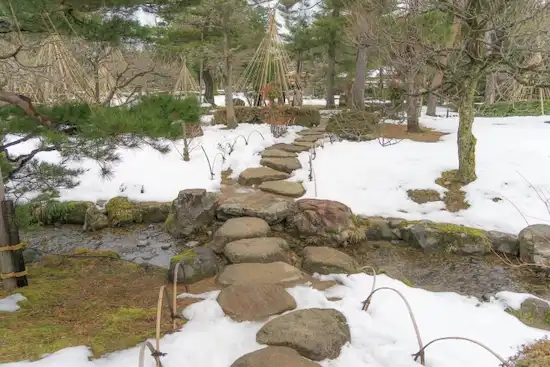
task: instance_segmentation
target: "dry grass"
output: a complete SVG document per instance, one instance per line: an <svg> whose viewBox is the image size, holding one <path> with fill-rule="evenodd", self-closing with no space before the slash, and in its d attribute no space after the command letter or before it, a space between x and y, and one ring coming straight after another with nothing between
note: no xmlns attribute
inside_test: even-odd
<svg viewBox="0 0 550 367"><path fill-rule="evenodd" d="M456 177L457 171L455 170L451 170L442 173L441 177L436 180L435 183L449 190L444 195L443 200L446 206L447 211L452 212L457 212L461 210L468 209L470 205L465 198L465 193L462 189L463 185Z"/></svg>
<svg viewBox="0 0 550 367"><path fill-rule="evenodd" d="M543 339L531 345L524 345L517 355L511 358L508 364L514 367L545 367L550 366L550 340L546 339Z"/></svg>
<svg viewBox="0 0 550 367"><path fill-rule="evenodd" d="M20 303L22 307L19 311L11 313L0 313L0 327L3 335L0 339L1 356L0 363L29 359L34 360L46 353L51 353L66 347L85 345L91 347L94 357L118 350L134 346L147 338L154 336L157 298L159 287L167 282L166 270L152 267L144 267L107 256L97 257L88 254L84 257L69 257L63 256L46 257L42 262L29 265L29 286L15 291L23 294L28 300ZM171 323L167 312L163 312L165 319L162 324L165 333L171 330ZM0 298L6 297L6 292L0 291ZM179 301L179 308L188 303ZM179 292L183 292L183 287L179 287Z"/></svg>
<svg viewBox="0 0 550 367"><path fill-rule="evenodd" d="M429 143L438 142L442 136L446 135L448 134L442 132L424 127L421 128L423 132L415 133L411 133L407 132L407 128L406 124L396 124L381 123L379 126L379 135L386 138L399 140L406 139L414 141L423 142Z"/></svg>

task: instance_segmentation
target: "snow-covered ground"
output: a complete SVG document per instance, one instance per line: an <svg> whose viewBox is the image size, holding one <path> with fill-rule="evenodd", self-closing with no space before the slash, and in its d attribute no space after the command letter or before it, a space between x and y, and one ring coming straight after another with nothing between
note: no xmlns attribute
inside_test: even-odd
<svg viewBox="0 0 550 367"><path fill-rule="evenodd" d="M26 300L26 297L19 293L16 293L1 299L0 300L0 312L14 312L20 309L19 302Z"/></svg>
<svg viewBox="0 0 550 367"><path fill-rule="evenodd" d="M388 291L379 291L373 298L368 312L361 311L362 303L372 285L373 277L363 274L356 274L348 277L341 275L321 277L325 279L338 279L343 285L320 291L302 285L288 290L295 299L299 308L335 308L345 315L351 330L351 343L345 345L338 359L321 361L323 367L419 367L419 363L414 362L411 355L418 351L415 333L405 306L395 293ZM436 338L454 336L471 338L486 345L505 358L512 356L522 344L531 343L550 334L544 331L528 327L504 311L505 304L519 305L526 295L504 292L488 303L480 303L477 299L465 297L454 293L435 293L412 287L381 274L376 280L377 287L393 287L402 292L409 302L416 318L424 344ZM164 337L161 341L160 350L167 355L161 358L165 367L181 366L190 367L227 367L240 356L264 347L256 342L256 333L265 323L247 322L238 323L225 316L216 299L218 292L205 293L205 299L186 308L183 315L190 320L179 332ZM36 362L20 362L0 365L4 367L134 367L138 365L139 347L114 353L97 360L87 360L91 352L84 346L61 350ZM426 350L426 367L498 367L500 361L479 346L458 340L448 340L436 343ZM146 354L146 367L154 366L152 359ZM327 301L331 297L343 298L335 302Z"/></svg>
<svg viewBox="0 0 550 367"><path fill-rule="evenodd" d="M94 160L84 160L73 165L89 170L80 177L81 185L69 190L61 190L60 200L107 200L113 197L122 195L136 201L171 201L177 197L179 191L188 188L204 188L210 190L218 190L221 183L220 171L232 168L235 179L245 168L258 166L261 158L259 154L265 147L278 143L289 143L297 137L296 133L304 128L296 126L289 128L289 133L280 139L273 138L268 125L240 124L236 130L224 130L225 126L221 125L203 127L204 136L191 140L190 162L186 162L182 160L183 141L177 141L171 144L172 150L167 154L162 154L147 146L137 150L118 150L123 161L114 167L114 177L108 180L100 178L100 168ZM36 147L37 142L30 140L16 146L11 150L12 154L27 153ZM37 159L53 162L59 160L59 154L55 152L44 152L37 155ZM213 181L210 176L209 162L200 146L204 148L212 165L215 176ZM226 152L226 162L224 163L220 154L219 144ZM228 156L228 144L234 145L234 151ZM15 139L15 136L8 136L7 140ZM247 146L245 140L249 141Z"/></svg>
<svg viewBox="0 0 550 367"><path fill-rule="evenodd" d="M485 229L517 233L527 225L524 216L529 223L550 223L550 130L550 124L544 123L549 117L476 118L473 130L477 139L476 154L478 180L463 188L471 208L455 213L443 211L444 204L440 202L417 204L410 200L406 193L408 189L433 189L442 193L446 190L433 182L445 171L458 168L457 136L458 117L438 118L423 116L420 122L426 126L449 133L437 143L424 143L404 140L395 145L383 147L376 141L358 143L348 142L326 143L324 149L318 149L316 158L313 162L315 181L308 182L309 153L301 153L299 158L304 169L295 172L294 180L303 181L307 191L306 196L340 201L348 205L358 214L400 217L407 219L424 219L468 225ZM540 199L532 185L546 195L546 204Z"/></svg>

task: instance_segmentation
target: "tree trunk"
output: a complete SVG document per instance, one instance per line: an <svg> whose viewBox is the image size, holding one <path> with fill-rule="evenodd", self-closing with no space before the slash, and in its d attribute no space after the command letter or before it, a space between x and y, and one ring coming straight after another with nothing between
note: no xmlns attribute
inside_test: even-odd
<svg viewBox="0 0 550 367"><path fill-rule="evenodd" d="M328 46L327 80L326 101L326 108L335 108L335 101L334 97L335 91L336 65L336 51L337 47L336 32L332 31L330 36L330 40ZM339 17L339 8L334 8L330 17L334 19Z"/></svg>
<svg viewBox="0 0 550 367"><path fill-rule="evenodd" d="M459 122L457 142L458 148L459 165L458 172L458 178L462 183L467 184L476 180L475 148L476 144L476 139L472 132L474 117L474 102L478 79L472 78L463 81L458 103L459 115Z"/></svg>
<svg viewBox="0 0 550 367"><path fill-rule="evenodd" d="M227 6L222 18L224 41L225 72L225 83L224 87L225 95L226 119L228 129L235 129L238 125L233 104L232 85L232 61L231 42L230 25L229 23L231 10Z"/></svg>
<svg viewBox="0 0 550 367"><path fill-rule="evenodd" d="M2 251L0 254L0 274L7 274L15 271L15 267L12 260L12 251ZM8 232L4 221L2 210L0 210L0 247L8 246L9 244ZM7 291L10 291L17 288L17 281L15 277L4 279L2 281L3 288ZM0 201L5 201L5 190L3 180L3 176L1 170L0 171L0 192Z"/></svg>
<svg viewBox="0 0 550 367"><path fill-rule="evenodd" d="M430 92L428 95L427 108L427 112L425 113L429 116L437 116L436 112L437 102L437 97L434 93Z"/></svg>
<svg viewBox="0 0 550 367"><path fill-rule="evenodd" d="M459 33L461 29L461 24L459 19L456 16L453 21L450 35L444 47L448 49L452 48ZM434 76L430 85L430 90L434 90L440 87L442 83L443 79L443 68L437 68ZM436 111L437 97L430 91L428 102L427 111L427 115L432 116L436 116ZM438 61L441 67L447 66L448 57L447 55L442 55Z"/></svg>
<svg viewBox="0 0 550 367"><path fill-rule="evenodd" d="M495 103L496 99L497 74L495 73L491 73L486 76L485 98L485 104L487 105L491 105Z"/></svg>
<svg viewBox="0 0 550 367"><path fill-rule="evenodd" d="M367 55L367 50L366 46L362 45L358 45L356 52L356 73L355 80L353 85L352 108L358 110L364 110L365 104L364 100L365 98L364 94L365 88L366 75Z"/></svg>
<svg viewBox="0 0 550 367"><path fill-rule="evenodd" d="M421 104L422 98L419 93L422 86L422 74L413 66L407 77L407 132L415 133L423 131L420 129L419 119L421 111Z"/></svg>
<svg viewBox="0 0 550 367"><path fill-rule="evenodd" d="M203 77L205 89L205 100L213 106L215 106L214 91L214 83L212 75L210 69L206 68L203 71Z"/></svg>

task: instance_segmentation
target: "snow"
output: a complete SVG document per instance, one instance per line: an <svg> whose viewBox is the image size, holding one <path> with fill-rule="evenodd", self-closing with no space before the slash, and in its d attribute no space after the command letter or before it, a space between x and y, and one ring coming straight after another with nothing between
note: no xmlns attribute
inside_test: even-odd
<svg viewBox="0 0 550 367"><path fill-rule="evenodd" d="M344 275L322 276L321 279L336 279L343 284L321 291L305 286L290 287L289 292L296 300L299 309L308 308L335 308L345 315L351 330L351 343L345 344L338 359L321 361L322 367L413 367L421 365L412 360L411 355L419 350L410 318L403 302L395 293L385 290L376 293L367 312L361 310L363 300L372 286L373 277L365 274L355 274L348 277ZM471 338L486 345L505 358L514 355L520 346L550 335L548 332L528 327L504 311L505 306L500 300L482 304L475 298L461 296L455 293L437 293L411 287L384 275L378 275L376 281L377 287L393 287L402 293L409 302L416 318L424 345L435 338L453 336ZM255 335L264 323L258 322L235 322L225 316L216 300L217 292L208 292L202 301L188 306L184 311L184 315L189 321L180 331L164 337L161 341L160 351L168 354L162 358L163 366L210 367L227 367L240 356L264 347L256 342ZM47 367L60 366L83 367L132 367L138 365L139 347L117 352L95 360L87 360L91 353L85 346L64 349L35 362L19 362L0 365L6 367ZM492 355L476 345L457 340L449 340L436 343L426 350L426 367L497 367L500 362ZM151 357L146 353L146 367L154 365ZM329 297L340 297L339 301L328 301Z"/></svg>
<svg viewBox="0 0 550 367"><path fill-rule="evenodd" d="M0 300L0 312L14 312L20 309L20 307L17 303L26 300L26 297L19 293L16 293L1 299Z"/></svg>
<svg viewBox="0 0 550 367"><path fill-rule="evenodd" d="M95 161L86 159L80 162L71 163L71 166L83 168L89 170L79 177L81 184L74 189L60 189L60 200L107 200L116 196L127 196L130 200L170 202L176 198L180 190L191 188L204 188L210 190L218 190L221 183L220 172L229 168L233 170L232 178L236 178L247 167L258 167L261 158L259 154L265 147L278 143L287 143L293 141L302 127L290 127L287 135L280 138L273 138L268 124L240 124L236 130L224 130L224 125L203 126L204 136L191 140L190 162L186 162L182 160L183 141L177 141L171 144L172 150L167 154L162 154L147 146L137 150L119 149L122 162L114 167L114 177L108 180L100 177L100 168ZM27 153L36 146L37 141L30 140L12 148L10 152L14 154ZM58 162L60 158L58 152L43 152L35 156L40 160ZM219 143L228 152L228 144L234 144L234 150L231 155L226 154L226 160L224 164L220 154ZM200 146L205 149L216 176L211 180L208 162ZM14 135L6 137L7 142L16 139ZM247 139L248 145L244 144Z"/></svg>
<svg viewBox="0 0 550 367"><path fill-rule="evenodd" d="M325 143L324 149L317 149L317 155L313 163L314 181L309 183L309 152L301 153L299 157L303 168L295 172L293 181L303 181L307 192L305 196L340 201L348 205L357 214L403 218L413 220L426 219L512 233L517 233L529 224L540 223L550 223L550 210L539 197L534 188L550 198L550 124L546 124L547 116L494 118L475 118L473 133L477 137L476 156L478 179L464 188L470 208L454 213L443 211L444 205L441 201L419 205L410 200L406 193L408 189L434 189L443 194L446 190L433 182L445 171L458 168L457 137L458 117L438 118L423 116L420 122L426 126L450 133L436 143L426 143L404 140L395 145L383 147L376 141Z"/></svg>

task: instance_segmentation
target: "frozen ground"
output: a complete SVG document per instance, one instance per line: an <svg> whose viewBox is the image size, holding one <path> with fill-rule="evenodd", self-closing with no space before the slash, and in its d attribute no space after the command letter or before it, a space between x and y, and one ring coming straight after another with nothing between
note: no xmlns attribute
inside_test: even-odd
<svg viewBox="0 0 550 367"><path fill-rule="evenodd" d="M423 116L420 122L426 126L448 133L439 143L424 143L404 140L395 145L383 147L376 141L358 143L350 142L326 143L324 149L318 149L316 158L313 162L315 182L308 182L308 153L300 153L300 160L304 168L295 172L294 180L303 181L307 190L306 196L340 201L348 205L358 214L400 217L408 219L428 219L508 232L517 233L529 223L550 223L550 144L550 124L544 123L549 117L475 118L474 133L477 139L476 155L478 179L464 188L470 208L454 214L443 210L444 204L440 202L417 204L410 200L406 193L408 189L434 189L442 193L447 190L434 183L442 172L457 168L457 135L458 117L438 118ZM532 186L547 196L544 203Z"/></svg>
<svg viewBox="0 0 550 367"><path fill-rule="evenodd" d="M344 284L320 292L304 285L289 289L299 308L335 308L345 315L351 330L352 342L344 346L338 359L321 361L323 367L419 367L410 356L418 350L414 331L404 304L394 292L380 291L374 297L368 312L361 310L363 300L372 286L373 277L363 274L356 274L348 277L342 275L324 276L325 279L337 279ZM461 296L455 293L435 293L412 287L381 274L377 278L377 287L393 287L403 293L410 303L416 318L424 344L438 337L457 336L471 338L486 345L505 358L514 355L521 344L534 342L550 333L528 327L504 311L506 302L512 306L520 304L526 295L503 292L489 303L480 303L477 299ZM263 347L255 342L255 335L264 323L254 322L237 323L224 315L216 300L217 292L210 292L204 295L205 299L186 308L183 315L190 320L179 332L163 337L160 350L168 355L161 358L165 367L227 367L240 356ZM0 365L4 367L134 367L138 365L139 348L133 348L115 353L96 360L89 361L90 352L85 346L61 350L36 362L22 362ZM437 342L426 350L426 367L498 367L500 362L493 356L478 346L457 340ZM147 357L146 367L155 366L151 358ZM335 302L328 301L329 297L338 297L343 299Z"/></svg>

